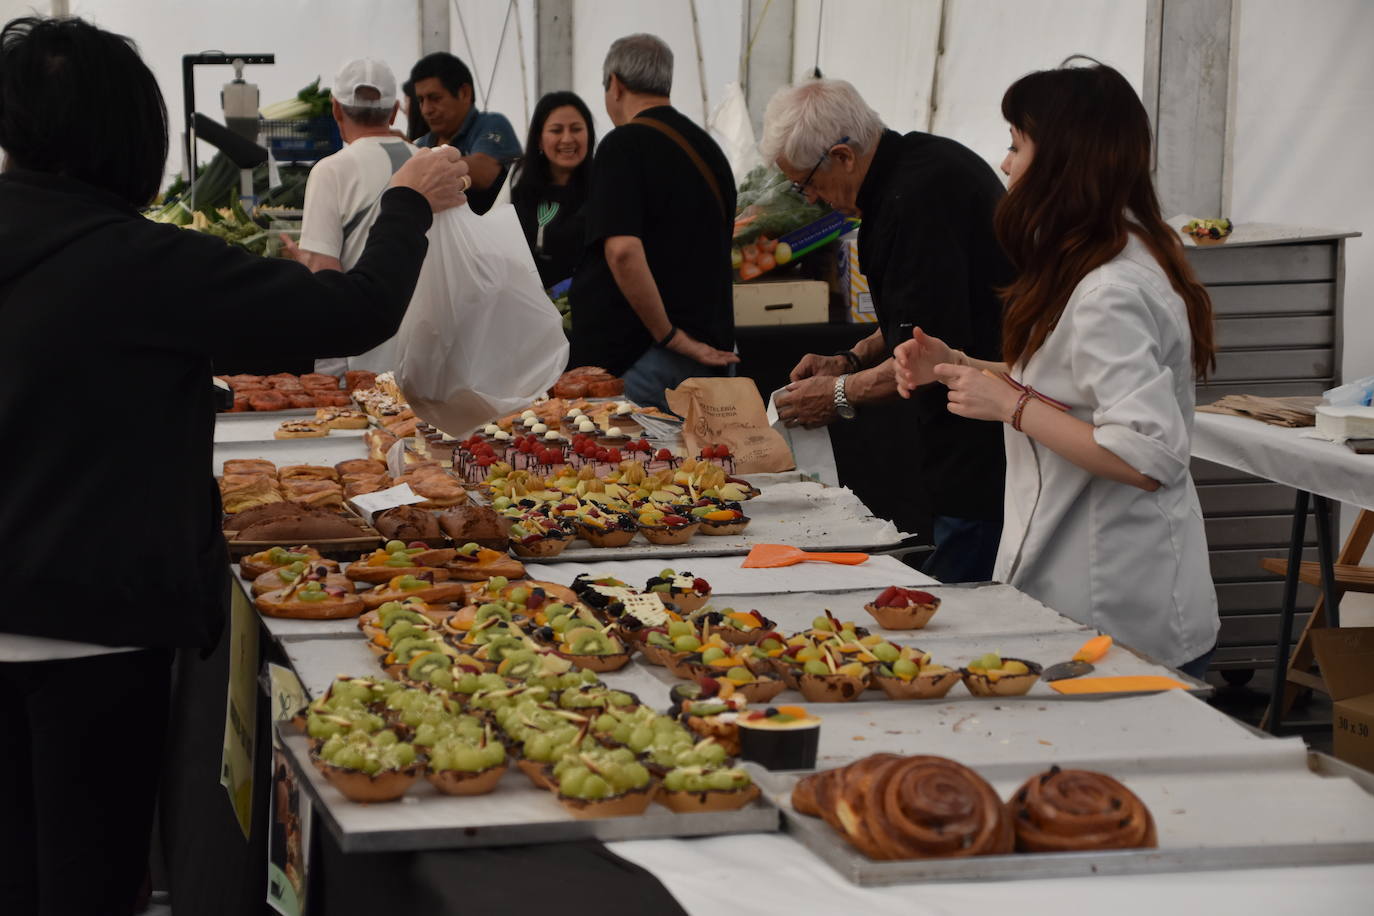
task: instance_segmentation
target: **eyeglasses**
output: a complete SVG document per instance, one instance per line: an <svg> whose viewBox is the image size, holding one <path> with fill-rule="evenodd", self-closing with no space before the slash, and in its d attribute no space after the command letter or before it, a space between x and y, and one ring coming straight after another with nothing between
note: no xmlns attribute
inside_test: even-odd
<svg viewBox="0 0 1374 916"><path fill-rule="evenodd" d="M803 195L813 180L814 176L821 166L830 155L833 147L849 143L850 136L845 136L825 150L817 161L813 168L802 182L791 182L791 189L799 195Z"/></svg>

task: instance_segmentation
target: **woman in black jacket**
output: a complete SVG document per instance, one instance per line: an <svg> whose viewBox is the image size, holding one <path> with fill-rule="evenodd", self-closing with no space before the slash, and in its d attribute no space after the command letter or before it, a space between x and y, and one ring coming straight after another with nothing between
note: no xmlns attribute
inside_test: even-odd
<svg viewBox="0 0 1374 916"><path fill-rule="evenodd" d="M581 210L587 198L596 133L590 110L580 97L569 90L548 93L540 99L532 116L523 158L518 165L511 197L544 286L548 289L573 276L584 248L585 218Z"/></svg>
<svg viewBox="0 0 1374 916"><path fill-rule="evenodd" d="M293 261L257 258L210 236L148 221L137 211L158 192L167 150L166 110L155 79L128 40L75 19L26 18L10 22L0 34L0 145L7 153L0 186L0 416L1 546L8 559L9 598L0 609L0 913L130 913L143 876L167 722L171 658L175 648L209 649L218 640L230 589L218 494L212 478L212 361L307 359L360 353L396 333L423 261L432 212L462 203L467 171L454 150L421 151L395 175L362 259L353 271L312 273Z"/></svg>

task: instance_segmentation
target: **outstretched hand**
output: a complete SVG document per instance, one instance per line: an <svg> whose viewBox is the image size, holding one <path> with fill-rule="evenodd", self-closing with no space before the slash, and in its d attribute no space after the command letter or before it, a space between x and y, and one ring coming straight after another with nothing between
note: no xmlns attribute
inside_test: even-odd
<svg viewBox="0 0 1374 916"><path fill-rule="evenodd" d="M940 339L926 334L918 327L913 329L912 339L899 344L894 350L894 368L898 393L908 399L915 388L936 381L935 367L941 364L952 364L956 362L956 352Z"/></svg>

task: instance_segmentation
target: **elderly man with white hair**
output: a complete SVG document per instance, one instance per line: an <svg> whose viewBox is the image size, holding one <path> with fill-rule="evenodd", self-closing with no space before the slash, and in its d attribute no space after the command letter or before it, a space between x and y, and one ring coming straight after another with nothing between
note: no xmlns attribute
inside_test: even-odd
<svg viewBox="0 0 1374 916"><path fill-rule="evenodd" d="M887 128L849 82L817 79L780 90L767 105L761 146L765 161L773 161L809 200L821 199L840 212L861 217L859 265L868 280L879 328L851 350L832 355L807 354L793 371L786 392L777 398L779 416L789 425L817 427L852 418L867 405L898 398L891 366L893 348L919 327L973 357L1000 359L1001 302L996 290L1010 282L1013 273L993 231L993 213L1005 189L987 162L955 141L920 132L901 135ZM913 393L909 414L919 444L913 478L929 497L936 549L923 570L942 581L980 581L990 579L1000 534L1004 465L1001 431L949 413L940 385Z"/></svg>

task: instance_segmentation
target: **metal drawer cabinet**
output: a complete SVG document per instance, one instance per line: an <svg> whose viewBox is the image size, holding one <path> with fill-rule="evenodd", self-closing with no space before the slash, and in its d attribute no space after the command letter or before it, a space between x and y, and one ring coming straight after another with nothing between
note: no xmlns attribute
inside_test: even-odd
<svg viewBox="0 0 1374 916"><path fill-rule="evenodd" d="M1197 404L1206 404L1232 392L1273 396L1316 395L1338 383L1340 371L1345 239L1356 234L1269 225L1241 224L1226 245L1188 249L1190 261L1211 296L1215 312L1218 351L1216 372L1197 389ZM1282 579L1259 568L1259 560L1268 556L1285 556L1292 523L1293 490L1197 459L1191 466L1204 514L1212 569L1223 624L1213 665L1229 679L1242 684L1254 668L1271 665L1279 627ZM1317 592L1304 585L1298 593L1298 611L1290 641L1299 636ZM1307 531L1310 559L1315 559L1315 525L1310 523Z"/></svg>

